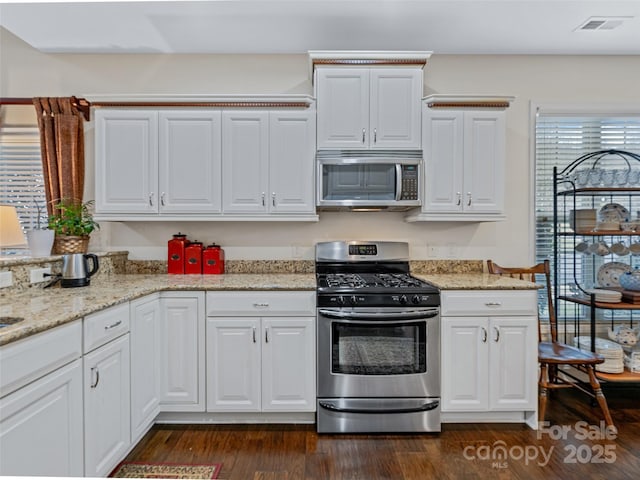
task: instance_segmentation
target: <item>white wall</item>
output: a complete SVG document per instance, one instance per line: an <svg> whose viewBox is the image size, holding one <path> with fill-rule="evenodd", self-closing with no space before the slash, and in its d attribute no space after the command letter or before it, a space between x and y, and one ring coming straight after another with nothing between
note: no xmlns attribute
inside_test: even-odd
<svg viewBox="0 0 640 480"><path fill-rule="evenodd" d="M129 249L132 258L165 259L166 241L180 230L191 238L224 245L228 258L262 259L269 258L313 258L313 245L318 241L334 239L381 239L409 241L415 259L442 258L492 259L505 264L527 264L533 261L532 202L530 143L531 137L530 102L587 103L638 103L637 79L640 75L640 59L636 56L439 56L435 51L425 70L425 94L488 94L513 95L517 98L507 112L507 152L506 221L494 223L429 222L412 224L403 222L403 213L321 213L319 223L250 223L232 222L186 223L164 222L102 223L102 230L91 242L95 249ZM123 55L47 54L38 52L0 27L0 96L20 97L107 94L267 94L312 92L306 55ZM93 155L92 148L93 122L87 124L87 199L92 198ZM5 124L32 113L30 107L18 107L4 113Z"/></svg>

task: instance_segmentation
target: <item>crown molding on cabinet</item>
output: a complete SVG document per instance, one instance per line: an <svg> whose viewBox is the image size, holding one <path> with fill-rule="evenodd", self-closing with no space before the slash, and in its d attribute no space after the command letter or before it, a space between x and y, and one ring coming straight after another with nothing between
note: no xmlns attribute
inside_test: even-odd
<svg viewBox="0 0 640 480"><path fill-rule="evenodd" d="M189 94L167 95L129 94L120 95L88 94L84 96L89 101L92 107L129 107L133 108L150 107L193 107L216 108L309 108L315 105L315 98L309 95L297 94L267 95L209 95Z"/></svg>
<svg viewBox="0 0 640 480"><path fill-rule="evenodd" d="M313 72L315 67L320 65L343 66L401 66L403 65L424 67L433 52L429 51L308 51L310 73L310 77L313 78Z"/></svg>
<svg viewBox="0 0 640 480"><path fill-rule="evenodd" d="M508 108L515 98L514 96L478 95L453 95L435 94L422 98L428 108L481 108L504 109Z"/></svg>

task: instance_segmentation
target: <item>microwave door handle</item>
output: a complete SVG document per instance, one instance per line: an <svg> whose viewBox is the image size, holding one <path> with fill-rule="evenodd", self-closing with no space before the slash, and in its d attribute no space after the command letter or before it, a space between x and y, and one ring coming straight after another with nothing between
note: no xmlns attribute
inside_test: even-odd
<svg viewBox="0 0 640 480"><path fill-rule="evenodd" d="M398 201L401 199L402 193L402 165L398 163L395 164L396 174L396 193L395 200Z"/></svg>

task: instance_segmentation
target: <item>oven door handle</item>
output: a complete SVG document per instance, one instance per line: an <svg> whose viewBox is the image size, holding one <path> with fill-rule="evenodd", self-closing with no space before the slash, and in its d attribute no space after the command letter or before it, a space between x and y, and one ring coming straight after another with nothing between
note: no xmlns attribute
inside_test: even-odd
<svg viewBox="0 0 640 480"><path fill-rule="evenodd" d="M336 310L320 309L317 311L322 315L328 318L350 320L386 320L390 319L401 320L413 320L433 318L439 315L439 309L418 310L383 312L348 312Z"/></svg>
<svg viewBox="0 0 640 480"><path fill-rule="evenodd" d="M382 414L408 413L429 411L438 408L440 401L436 400L416 407L394 408L367 408L339 407L332 403L323 401L319 401L319 405L324 408L331 411L347 413L352 413L371 414L373 413Z"/></svg>

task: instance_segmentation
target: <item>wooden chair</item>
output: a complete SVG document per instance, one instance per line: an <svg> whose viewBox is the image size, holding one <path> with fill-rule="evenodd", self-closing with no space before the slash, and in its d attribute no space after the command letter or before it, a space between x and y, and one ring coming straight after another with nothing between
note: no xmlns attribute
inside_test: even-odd
<svg viewBox="0 0 640 480"><path fill-rule="evenodd" d="M605 359L594 353L582 350L566 344L558 342L557 321L553 304L549 259L532 267L519 268L502 267L487 259L487 265L489 273L509 276L515 278L536 282L536 275L544 275L547 295L550 331L550 341L542 341L541 322L538 320L538 359L540 366L539 391L539 420L544 421L549 390L554 389L575 387L597 401L604 415L606 424L612 431L617 431L609 411L606 400L596 375L596 365L603 363ZM558 374L560 366L571 366L588 375L589 385L564 370L562 375Z"/></svg>

